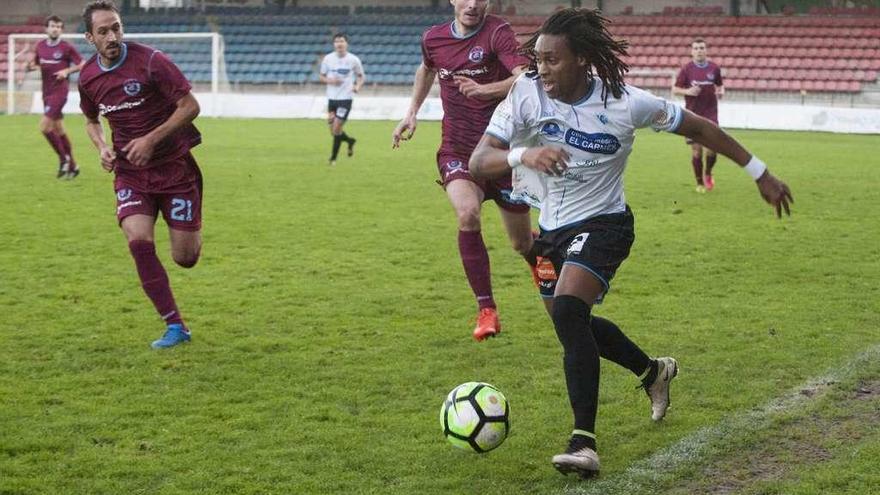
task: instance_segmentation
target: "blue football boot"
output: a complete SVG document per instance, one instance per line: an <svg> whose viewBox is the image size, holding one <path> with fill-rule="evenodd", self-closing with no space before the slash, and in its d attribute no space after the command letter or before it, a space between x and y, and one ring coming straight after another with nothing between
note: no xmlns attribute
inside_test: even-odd
<svg viewBox="0 0 880 495"><path fill-rule="evenodd" d="M181 324L169 324L165 333L161 338L151 343L151 347L154 349L162 349L172 347L179 344L188 342L192 339L188 330Z"/></svg>

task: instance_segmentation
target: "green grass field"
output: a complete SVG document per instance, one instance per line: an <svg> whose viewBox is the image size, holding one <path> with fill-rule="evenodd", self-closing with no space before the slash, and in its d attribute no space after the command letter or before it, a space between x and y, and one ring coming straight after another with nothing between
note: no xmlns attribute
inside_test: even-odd
<svg viewBox="0 0 880 495"><path fill-rule="evenodd" d="M205 177L203 257L192 271L172 265L163 223L156 242L194 343L164 352L151 351L148 344L162 333L161 323L141 289L116 218L111 176L101 171L79 115L65 119L83 174L74 182L54 180L56 160L37 129L37 117L0 117L0 494L370 493L381 494L658 493L868 493L880 485L880 369L875 358L880 340L880 221L880 159L877 136L737 131L733 132L791 186L796 201L791 219L777 220L744 173L722 159L716 169L717 190L701 196L693 192L687 147L679 136L640 133L627 174L627 198L636 215L637 241L598 314L613 319L650 354L676 356L683 369L673 388L673 407L664 423L651 424L649 402L630 373L604 362L598 424L602 479L584 483L557 474L548 459L565 446L571 423L561 368L561 349L523 263L509 247L494 204L486 203L484 225L504 334L480 345L470 339L475 306L458 258L455 220L442 191L434 183L439 124L425 122L402 150L390 150L391 122L350 122L346 129L359 139L356 157L327 168L330 139L322 121L198 119L206 142L195 151ZM493 382L511 402L511 437L497 450L481 456L453 449L442 437L437 419L442 399L456 384L474 380ZM711 448L632 484L632 468L712 430ZM791 392L804 400L749 422L740 419ZM853 370L799 395L797 386L849 366ZM861 355L865 366L847 365Z"/></svg>

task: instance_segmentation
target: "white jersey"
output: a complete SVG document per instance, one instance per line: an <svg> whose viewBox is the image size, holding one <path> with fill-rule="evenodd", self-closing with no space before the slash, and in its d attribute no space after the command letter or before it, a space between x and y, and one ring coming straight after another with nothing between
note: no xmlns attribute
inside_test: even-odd
<svg viewBox="0 0 880 495"><path fill-rule="evenodd" d="M342 85L337 85L327 84L327 98L333 100L348 100L353 99L353 89L356 76L364 76L362 64L359 58L351 53L347 53L342 58L335 52L331 52L323 58L320 68L320 74L326 77L331 78L342 79Z"/></svg>
<svg viewBox="0 0 880 495"><path fill-rule="evenodd" d="M623 212L626 207L623 186L623 174L634 140L634 129L650 126L656 130L675 131L680 124L683 114L680 106L629 85L619 100L610 95L606 107L601 98L602 81L594 79L586 96L581 101L571 104L552 99L545 93L540 79L523 74L517 78L507 97L496 109L486 132L508 144L512 148L550 145L563 146L570 155L569 167L562 176L552 176L538 172L523 165L513 169L513 197L527 202L541 210L539 224L544 231L555 230L598 215Z"/></svg>

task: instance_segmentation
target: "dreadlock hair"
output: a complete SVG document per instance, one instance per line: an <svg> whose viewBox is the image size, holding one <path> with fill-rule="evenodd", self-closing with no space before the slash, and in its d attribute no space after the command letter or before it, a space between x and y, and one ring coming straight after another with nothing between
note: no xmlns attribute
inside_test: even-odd
<svg viewBox="0 0 880 495"><path fill-rule="evenodd" d="M521 52L530 59L529 71L537 71L535 47L539 35L561 35L565 37L569 47L576 56L584 57L588 62L585 74L590 78L594 78L593 69L603 84L601 98L607 107L608 91L616 98L620 98L625 90L624 75L630 68L621 58L627 56L628 41L614 39L607 29L607 25L610 21L601 15L598 10L568 8L557 12L548 18L543 24L522 47Z"/></svg>

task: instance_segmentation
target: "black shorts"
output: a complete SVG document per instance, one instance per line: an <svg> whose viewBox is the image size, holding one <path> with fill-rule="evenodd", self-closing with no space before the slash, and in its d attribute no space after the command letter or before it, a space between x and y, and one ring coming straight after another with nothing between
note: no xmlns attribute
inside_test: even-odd
<svg viewBox="0 0 880 495"><path fill-rule="evenodd" d="M621 213L600 215L554 231L541 231L539 238L535 240L533 251L536 255L548 258L552 262L557 274L561 273L564 264L573 264L594 274L605 288L594 303L599 304L610 287L610 282L620 265L628 256L634 240L634 218L629 206ZM541 280L540 289L542 297L549 298L554 296L556 280Z"/></svg>
<svg viewBox="0 0 880 495"><path fill-rule="evenodd" d="M352 105L353 100L349 99L345 100L337 100L330 99L328 102L328 113L334 113L335 117L342 121L346 121L349 115Z"/></svg>

